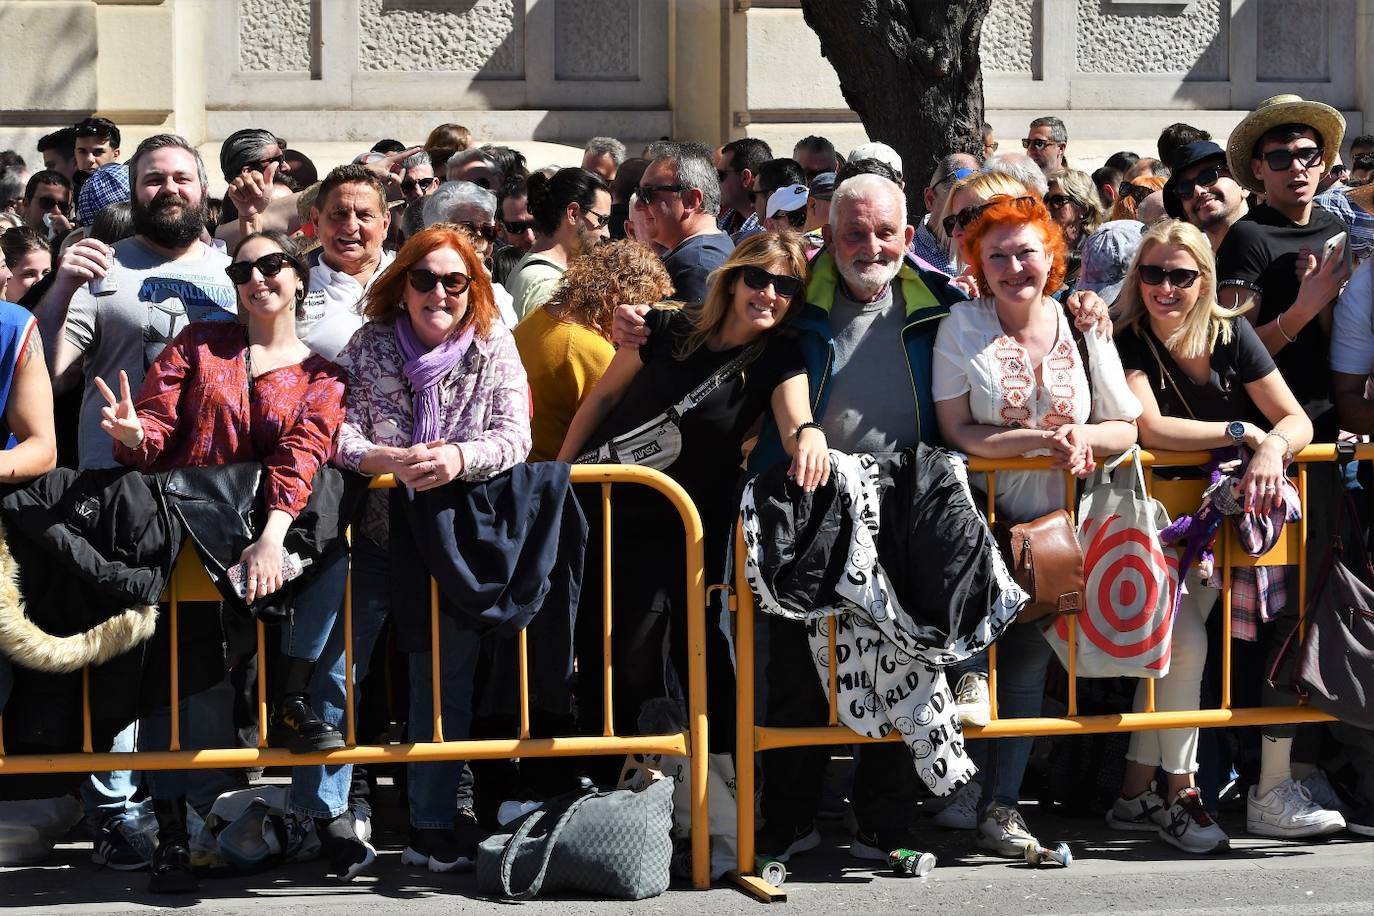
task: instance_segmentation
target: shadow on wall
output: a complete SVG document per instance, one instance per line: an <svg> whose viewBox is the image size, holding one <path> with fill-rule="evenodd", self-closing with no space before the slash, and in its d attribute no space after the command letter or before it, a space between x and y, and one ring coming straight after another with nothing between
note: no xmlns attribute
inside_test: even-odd
<svg viewBox="0 0 1374 916"><path fill-rule="evenodd" d="M0 36L4 36L5 49L0 54L0 124L18 118L29 124L46 121L59 126L70 124L72 110L88 112L93 98L74 99L68 84L72 76L86 69L90 74L90 87L94 90L97 51L93 9L83 4L44 4L41 29L35 28L36 10L26 4L0 5ZM30 49L29 67L25 78L16 78L15 68L23 68L27 56L14 53L19 48ZM62 111L60 116L44 118L43 112ZM52 36L63 36L61 41L52 41ZM52 23L59 16L60 24Z"/></svg>

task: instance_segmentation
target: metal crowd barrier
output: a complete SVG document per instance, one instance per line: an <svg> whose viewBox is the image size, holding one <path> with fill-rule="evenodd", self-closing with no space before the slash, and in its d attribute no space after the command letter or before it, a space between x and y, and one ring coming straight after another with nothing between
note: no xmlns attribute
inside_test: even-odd
<svg viewBox="0 0 1374 916"><path fill-rule="evenodd" d="M266 665L258 666L257 701L260 726L258 748L181 749L180 714L171 715L170 745L167 751L97 752L93 751L88 668L83 670L82 753L4 755L3 724L0 720L0 775L31 773L213 768L315 764L410 763L441 760L500 759L641 753L683 756L690 759L693 883L696 888L709 887L709 840L707 810L707 737L705 655L705 591L702 522L692 500L674 480L659 472L641 467L614 465L574 465L570 475L574 485L601 485L603 564L603 735L531 738L526 633L518 633L519 738L446 741L443 734L440 695L439 610L437 584L431 579L431 622L433 670L433 741L426 743L357 745L354 703L351 570L344 603L344 639L347 670L343 749L303 754L268 747ZM612 624L611 485L632 483L658 491L676 508L686 535L688 674L688 727L682 731L655 735L619 736L614 733L612 674ZM222 600L188 544L177 561L165 599L170 605L170 708L175 711L180 707L177 613L179 602ZM264 623L256 623L257 656L267 659ZM372 481L373 488L393 487L396 483L388 474Z"/></svg>
<svg viewBox="0 0 1374 916"><path fill-rule="evenodd" d="M1331 716L1305 705L1257 708L1233 708L1231 701L1232 568L1237 567L1298 565L1299 573L1298 609L1300 622L1305 625L1308 573L1306 553L1307 531L1307 463L1335 461L1336 445L1311 445L1296 456L1297 486L1302 508L1302 522L1286 526L1282 538L1270 552L1256 559L1242 550L1227 526L1220 528L1216 556L1224 571L1221 598L1223 625L1221 700L1218 708L1187 711L1155 711L1154 680L1147 679L1146 711L1103 715L1078 715L1076 617L1068 616L1068 692L1066 716L999 719L997 711L997 643L988 646L991 723L985 727L964 726L965 738L1071 735L1198 727L1245 726L1332 721ZM883 739L864 738L838 722L836 668L830 667L828 721L824 726L783 728L757 725L755 699L755 604L745 573L743 534L736 533L736 577L729 604L735 612L735 650L737 662L737 873L731 877L751 894L765 901L784 900L786 894L757 875L755 856L755 769L749 763L757 752L794 747L844 745L901 740L895 731ZM1212 460L1211 452L1156 452L1141 452L1149 492L1169 509L1171 518L1197 510L1207 481L1154 479L1153 467L1201 467ZM1053 469L1049 457L996 460L969 457L968 471L987 474L988 522L995 521L996 472ZM1358 445L1354 454L1357 459L1374 458L1374 445ZM1073 477L1069 478L1067 511L1075 517ZM836 657L834 627L829 630L829 657Z"/></svg>

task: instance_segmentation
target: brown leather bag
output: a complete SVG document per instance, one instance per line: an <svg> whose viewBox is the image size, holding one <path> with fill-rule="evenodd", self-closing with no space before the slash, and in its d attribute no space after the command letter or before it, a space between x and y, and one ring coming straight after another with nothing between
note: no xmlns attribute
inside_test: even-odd
<svg viewBox="0 0 1374 916"><path fill-rule="evenodd" d="M1030 595L1031 599L1016 618L1024 623L1052 615L1077 614L1083 606L1084 578L1084 560L1076 533L1068 513L1061 509L1027 522L1006 527L999 525L999 536L1014 579Z"/></svg>

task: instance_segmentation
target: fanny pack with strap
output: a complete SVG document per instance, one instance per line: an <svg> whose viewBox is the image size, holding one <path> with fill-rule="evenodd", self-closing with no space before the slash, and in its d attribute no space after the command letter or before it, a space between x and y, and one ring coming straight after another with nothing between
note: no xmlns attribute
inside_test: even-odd
<svg viewBox="0 0 1374 916"><path fill-rule="evenodd" d="M682 447L681 418L698 405L723 384L738 374L759 355L763 347L762 342L755 342L690 391L679 401L661 414L630 431L614 437L598 448L584 453L575 460L573 464L629 464L665 471L680 457Z"/></svg>

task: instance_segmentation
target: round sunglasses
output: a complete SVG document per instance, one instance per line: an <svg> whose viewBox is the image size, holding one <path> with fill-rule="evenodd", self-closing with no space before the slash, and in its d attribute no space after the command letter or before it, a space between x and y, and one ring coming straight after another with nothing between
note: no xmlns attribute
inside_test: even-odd
<svg viewBox="0 0 1374 916"><path fill-rule="evenodd" d="M771 284L777 296L790 299L800 294L804 288L802 280L794 276L788 275L777 275L756 266L748 265L741 268L741 276L747 286L756 291L762 291Z"/></svg>
<svg viewBox="0 0 1374 916"><path fill-rule="evenodd" d="M290 263L290 257L283 252L275 252L260 257L253 261L236 261L226 266L225 271L232 283L237 286L242 285L250 281L255 268L265 278L275 277L283 267Z"/></svg>
<svg viewBox="0 0 1374 916"><path fill-rule="evenodd" d="M1177 289L1186 289L1192 286L1201 274L1197 271L1183 268L1167 269L1157 265L1139 265L1139 275L1141 282L1153 286L1161 285L1167 277L1172 286Z"/></svg>
<svg viewBox="0 0 1374 916"><path fill-rule="evenodd" d="M415 268L408 272L408 283L416 291L422 293L428 293L434 290L436 286L442 283L445 293L454 296L461 295L469 288L471 281L470 277L460 272L454 272L441 276L427 269Z"/></svg>

